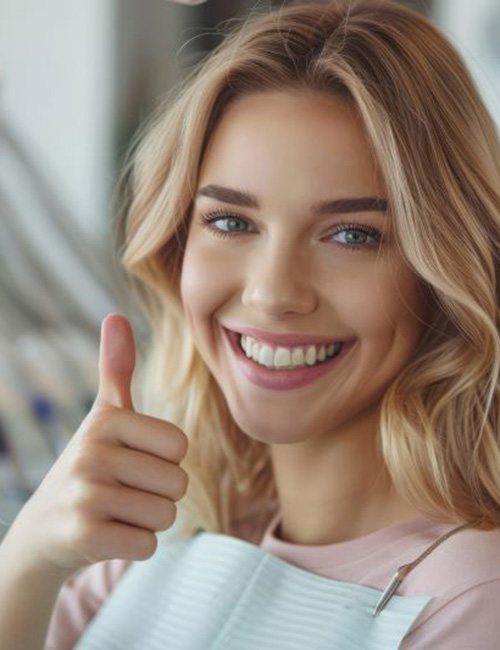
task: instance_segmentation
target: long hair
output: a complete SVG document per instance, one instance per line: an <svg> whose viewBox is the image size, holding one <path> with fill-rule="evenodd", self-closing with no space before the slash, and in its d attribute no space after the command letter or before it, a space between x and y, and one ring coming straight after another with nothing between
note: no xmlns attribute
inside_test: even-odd
<svg viewBox="0 0 500 650"><path fill-rule="evenodd" d="M460 55L431 21L410 9L389 0L327 0L256 11L220 25L222 41L169 92L134 145L124 172L128 193L123 219L117 222L119 259L132 280L152 331L136 384L141 411L173 422L189 436L189 450L182 464L190 479L187 493L178 505L184 516L181 535L188 535L198 528L232 535L235 524L253 516L267 521L277 503L269 446L239 431L220 389L197 350L189 332L180 298L180 273L199 170L209 138L229 101L255 91L283 90L325 93L345 98L360 117L387 190L388 210L399 252L426 289L431 305L429 321L414 356L383 394L377 435L382 456L396 490L424 514L440 520L473 522L483 530L500 525L499 366L500 145L495 126Z"/></svg>

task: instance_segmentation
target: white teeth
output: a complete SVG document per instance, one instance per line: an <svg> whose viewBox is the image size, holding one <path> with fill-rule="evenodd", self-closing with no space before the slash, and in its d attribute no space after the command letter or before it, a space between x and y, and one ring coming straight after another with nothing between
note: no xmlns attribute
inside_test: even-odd
<svg viewBox="0 0 500 650"><path fill-rule="evenodd" d="M304 353L302 349L303 348L297 347L292 350L292 365L297 366L301 366L305 364Z"/></svg>
<svg viewBox="0 0 500 650"><path fill-rule="evenodd" d="M291 365L291 352L287 348L279 347L276 350L274 357L274 365L277 367L286 367Z"/></svg>
<svg viewBox="0 0 500 650"><path fill-rule="evenodd" d="M274 354L272 348L266 345L261 345L258 354L258 362L262 365L264 365L268 367L272 367ZM254 357L255 359L255 352Z"/></svg>
<svg viewBox="0 0 500 650"><path fill-rule="evenodd" d="M252 358L256 362L269 368L284 368L303 367L304 365L311 366L323 361L328 357L332 357L336 355L340 349L342 344L338 343L334 343L318 346L312 345L305 347L300 347L288 348L281 346L275 348L267 344L260 343L248 336L242 335L240 339L241 346L248 358Z"/></svg>
<svg viewBox="0 0 500 650"><path fill-rule="evenodd" d="M316 349L314 345L312 345L307 348L306 355L305 359L307 364L311 366L315 364L316 362Z"/></svg>

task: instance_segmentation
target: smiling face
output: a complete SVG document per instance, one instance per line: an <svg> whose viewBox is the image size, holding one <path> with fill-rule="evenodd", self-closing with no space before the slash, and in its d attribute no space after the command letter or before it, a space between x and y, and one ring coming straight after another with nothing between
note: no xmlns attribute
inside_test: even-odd
<svg viewBox="0 0 500 650"><path fill-rule="evenodd" d="M199 175L198 195L193 207L181 277L181 296L198 350L223 391L234 419L245 433L267 443L300 442L358 427L374 412L385 389L409 361L422 334L423 295L417 281L398 253L383 202L386 198L361 124L351 107L340 98L284 92L265 92L241 97L228 106L210 140ZM355 338L357 343L334 362L326 360L324 370L262 370L238 350L237 336L232 345L223 327L233 330L251 326L279 336L286 333L306 342L320 336L328 340ZM254 204L234 205L235 196L202 189L209 185L235 189L255 197ZM368 199L357 203L336 204L318 211L318 204L338 199ZM280 375L292 379L278 390L272 380ZM303 382L293 382L298 373L306 376ZM203 222L203 216L210 215L211 223Z"/></svg>

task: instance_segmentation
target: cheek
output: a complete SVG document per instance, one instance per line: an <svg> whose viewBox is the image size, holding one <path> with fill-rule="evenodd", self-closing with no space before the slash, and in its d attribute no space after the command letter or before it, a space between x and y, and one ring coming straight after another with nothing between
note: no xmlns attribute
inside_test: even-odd
<svg viewBox="0 0 500 650"><path fill-rule="evenodd" d="M190 318L199 319L211 314L221 302L227 291L228 279L232 276L228 272L226 265L222 264L220 256L215 255L214 251L206 248L188 240L185 251L181 275L181 297L184 309Z"/></svg>
<svg viewBox="0 0 500 650"><path fill-rule="evenodd" d="M383 314L385 310L383 303L388 298L385 295L382 300L375 284L370 278L366 277L363 282L361 277L346 283L341 287L335 288L335 301L338 305L339 310L342 309L344 313L346 322L350 323L352 330L361 331L375 328L379 322L383 322L384 318Z"/></svg>
<svg viewBox="0 0 500 650"><path fill-rule="evenodd" d="M349 324L351 330L369 336L379 338L381 342L394 335L395 330L403 331L413 343L417 339L423 326L419 319L425 317L424 296L416 277L405 267L396 265L395 267L381 265L367 273L353 272L331 286L332 301L343 321Z"/></svg>
<svg viewBox="0 0 500 650"><path fill-rule="evenodd" d="M383 289L379 288L376 294L378 307L380 315L381 326L394 332L404 345L413 348L419 339L425 325L425 308L424 295L417 277L413 275L405 265L394 267L384 280Z"/></svg>
<svg viewBox="0 0 500 650"><path fill-rule="evenodd" d="M331 275L336 279L332 282L330 278L327 283L325 295L326 301L337 316L338 320L344 323L344 331L349 331L358 336L385 336L397 310L395 306L393 292L388 290L386 272L381 269L368 269L362 273L359 268L346 273Z"/></svg>

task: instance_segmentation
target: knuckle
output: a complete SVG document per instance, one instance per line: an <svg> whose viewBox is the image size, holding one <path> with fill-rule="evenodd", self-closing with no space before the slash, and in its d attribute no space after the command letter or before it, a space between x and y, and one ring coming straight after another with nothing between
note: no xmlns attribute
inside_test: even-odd
<svg viewBox="0 0 500 650"><path fill-rule="evenodd" d="M189 440L186 434L178 427L178 448L179 462L183 460L186 455L188 450Z"/></svg>
<svg viewBox="0 0 500 650"><path fill-rule="evenodd" d="M179 467L177 475L177 500L185 496L188 487L189 479L187 472L183 468Z"/></svg>
<svg viewBox="0 0 500 650"><path fill-rule="evenodd" d="M108 429L110 422L110 412L106 409L100 409L91 415L89 419L86 434L86 439L99 439Z"/></svg>
<svg viewBox="0 0 500 650"><path fill-rule="evenodd" d="M70 502L75 509L85 511L90 509L91 505L97 501L99 497L97 493L97 488L88 482L83 480L75 480L70 487L68 497Z"/></svg>
<svg viewBox="0 0 500 650"><path fill-rule="evenodd" d="M81 525L80 533L73 546L74 550L88 563L94 563L108 558L105 551L106 544L103 542L104 536L102 526L99 526L95 523L86 522Z"/></svg>
<svg viewBox="0 0 500 650"><path fill-rule="evenodd" d="M82 454L82 464L83 476L88 477L97 477L108 476L112 471L113 463L113 459L111 455L112 451L110 448L103 445L95 444L87 446L86 450Z"/></svg>
<svg viewBox="0 0 500 650"><path fill-rule="evenodd" d="M187 453L189 441L188 437L182 429L173 423L162 421L161 425L166 434L165 443L166 448L168 448L168 453L172 460L176 462L181 462Z"/></svg>
<svg viewBox="0 0 500 650"><path fill-rule="evenodd" d="M69 524L68 537L74 545L81 549L85 547L90 540L94 539L95 536L93 531L94 525L88 520L79 516L74 516Z"/></svg>
<svg viewBox="0 0 500 650"><path fill-rule="evenodd" d="M145 530L137 544L137 548L136 557L139 559L147 559L151 557L155 552L158 544L158 541L154 533L148 533Z"/></svg>
<svg viewBox="0 0 500 650"><path fill-rule="evenodd" d="M82 479L90 475L91 475L91 471L94 465L94 460L95 454L92 449L87 446L82 448L78 454L74 457L72 465L72 472L75 477Z"/></svg>
<svg viewBox="0 0 500 650"><path fill-rule="evenodd" d="M158 530L166 530L171 527L175 520L177 515L177 509L176 504L169 500L164 501L163 507L162 509L163 511L160 518Z"/></svg>

